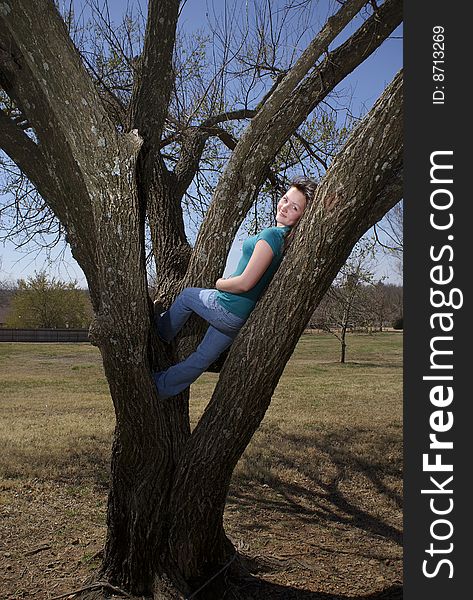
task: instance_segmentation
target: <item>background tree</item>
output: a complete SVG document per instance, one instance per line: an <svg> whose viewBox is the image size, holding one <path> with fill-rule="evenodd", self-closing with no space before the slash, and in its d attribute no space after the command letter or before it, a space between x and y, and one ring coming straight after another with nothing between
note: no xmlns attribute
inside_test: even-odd
<svg viewBox="0 0 473 600"><path fill-rule="evenodd" d="M272 167L282 149L340 81L377 48L401 22L401 1L387 0L380 6L356 0L338 4L332 16L302 52L297 50L281 71L246 87L246 93L231 110L221 105L222 90L233 90L224 71L214 74L218 84L203 95L198 85L190 104L179 96L174 59L179 3L175 0L150 0L142 50L128 67L133 73L133 88L119 95L85 62L71 40L66 24L50 0L3 0L0 12L0 84L14 107L14 115L5 104L0 113L0 145L30 181L64 231L73 255L86 275L95 314L90 336L100 349L116 415L107 537L100 577L135 594L174 598L177 590L188 595L223 566L237 566L236 551L222 528L225 500L234 467L261 422L286 363L315 308L359 238L400 200L402 169L402 76L398 74L366 117L353 130L321 180L314 201L306 211L282 266L233 344L207 408L191 433L187 391L170 401L157 398L151 373L183 358L184 349L194 348L203 332L199 323L191 324L177 347L164 348L155 335L147 285L145 231L149 227L159 300L168 305L183 286L212 286L223 270L230 245L266 180L273 178ZM186 192L195 178L210 138L217 138L230 149L193 247L186 238L182 206ZM363 8L363 22L346 41L337 46L334 39ZM254 59L255 68L266 72L267 54ZM229 52L233 42L227 31L223 47ZM241 122L233 133L232 122Z"/></svg>
<svg viewBox="0 0 473 600"><path fill-rule="evenodd" d="M356 244L350 256L341 269L312 317L311 321L315 327L331 333L339 340L341 348L340 362L345 364L347 343L346 338L347 332L354 329L359 324L365 325L370 318L369 303L368 304L369 289L375 282L373 269L374 253L373 243L369 240L363 239Z"/></svg>
<svg viewBox="0 0 473 600"><path fill-rule="evenodd" d="M381 280L377 281L374 277L372 285L363 285L359 291L355 310L351 312L349 330L382 331L384 327L395 327L394 322L402 322L403 308L403 289L401 285L385 283ZM310 328L328 331L336 328L337 315L340 311L335 309L337 299L332 290L333 285L329 289L312 316L309 322Z"/></svg>
<svg viewBox="0 0 473 600"><path fill-rule="evenodd" d="M388 284L381 280L376 282L367 290L366 299L366 309L370 316L371 323L375 330L382 331L384 326L392 327L394 322L398 319L402 317L402 287L398 285Z"/></svg>
<svg viewBox="0 0 473 600"><path fill-rule="evenodd" d="M395 258L397 274L402 278L403 272L403 203L402 200L387 213L382 221L374 227L375 236L379 244L387 254Z"/></svg>
<svg viewBox="0 0 473 600"><path fill-rule="evenodd" d="M77 288L77 282L64 282L53 278L49 279L45 272L41 272L25 280L19 280L17 288L11 300L9 311L6 321L6 326L14 328L63 328L67 327L76 328L88 327L92 319L92 308L86 292Z"/></svg>
<svg viewBox="0 0 473 600"><path fill-rule="evenodd" d="M14 287L11 281L3 278L2 262L2 258L0 256L0 326L3 326L5 321L5 317L12 298L14 293Z"/></svg>
<svg viewBox="0 0 473 600"><path fill-rule="evenodd" d="M403 287L399 285L386 285L384 291L387 296L390 309L389 311L390 325L396 329L403 329Z"/></svg>

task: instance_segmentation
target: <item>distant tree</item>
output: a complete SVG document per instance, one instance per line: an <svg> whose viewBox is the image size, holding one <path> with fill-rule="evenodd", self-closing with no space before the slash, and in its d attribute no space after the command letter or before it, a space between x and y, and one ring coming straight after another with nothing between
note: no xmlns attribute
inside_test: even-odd
<svg viewBox="0 0 473 600"><path fill-rule="evenodd" d="M386 292L386 284L382 281L378 281L373 284L366 295L366 307L369 317L369 326L379 331L382 331L385 324L389 318L391 309L388 296Z"/></svg>
<svg viewBox="0 0 473 600"><path fill-rule="evenodd" d="M389 317L391 321L392 326L396 329L403 329L403 287L399 285L387 285L386 288L386 292L388 296L388 300L390 308L390 313Z"/></svg>
<svg viewBox="0 0 473 600"><path fill-rule="evenodd" d="M375 284L373 267L374 261L373 243L363 238L355 246L350 256L339 272L334 282L329 289L323 301L315 312L311 322L318 328L331 333L339 340L341 346L340 363L346 363L346 334L355 324L366 323L370 317L367 299L367 286Z"/></svg>
<svg viewBox="0 0 473 600"><path fill-rule="evenodd" d="M403 301L402 286L384 283L383 281L378 281L368 290L367 297L366 307L371 315L372 324L377 330L381 331L386 324L392 325L395 321L402 320L403 312Z"/></svg>
<svg viewBox="0 0 473 600"><path fill-rule="evenodd" d="M67 283L54 278L49 279L45 272L41 272L26 280L18 280L18 287L11 301L10 310L6 322L7 327L43 328L88 327L92 318L92 312L90 302L85 291L79 289L76 282Z"/></svg>
<svg viewBox="0 0 473 600"><path fill-rule="evenodd" d="M0 257L0 327L4 326L4 319L11 301L11 299L14 293L14 287L11 281L4 279L2 268L2 260Z"/></svg>
<svg viewBox="0 0 473 600"><path fill-rule="evenodd" d="M387 213L379 224L375 224L374 230L377 241L386 253L395 258L397 274L402 278L403 270L403 200L401 200ZM383 233L383 241L381 241L380 233Z"/></svg>

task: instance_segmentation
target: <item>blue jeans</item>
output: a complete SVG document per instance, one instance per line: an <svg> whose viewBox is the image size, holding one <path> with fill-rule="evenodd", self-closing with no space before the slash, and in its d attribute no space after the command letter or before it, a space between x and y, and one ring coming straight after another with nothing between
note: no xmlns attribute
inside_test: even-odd
<svg viewBox="0 0 473 600"><path fill-rule="evenodd" d="M223 308L217 300L217 290L213 289L191 288L185 288L176 299L168 311L162 314L157 323L158 334L165 342L170 342L182 328L193 312L208 321L210 325L202 341L194 352L183 361L171 367L164 371L153 374L159 397L164 399L178 394L189 386L230 346L246 319L239 317Z"/></svg>

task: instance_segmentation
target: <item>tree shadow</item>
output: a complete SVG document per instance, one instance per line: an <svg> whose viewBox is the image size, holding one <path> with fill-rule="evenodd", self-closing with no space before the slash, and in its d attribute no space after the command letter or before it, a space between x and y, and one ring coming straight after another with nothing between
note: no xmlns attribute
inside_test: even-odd
<svg viewBox="0 0 473 600"><path fill-rule="evenodd" d="M247 467L235 474L230 491L228 504L234 504L241 514L254 512L254 518L238 525L238 530L248 533L248 538L267 533L271 542L267 550L264 545L259 556L255 556L251 570L254 577L237 586L238 592L224 597L239 600L400 600L403 596L399 566L401 560L402 532L398 526L402 503L400 488L402 480L402 447L400 431L382 432L359 428L333 430L329 432L290 434L263 428L263 432L253 440ZM273 539L276 555L280 547L294 553L281 556L302 556L304 561L281 560L272 554ZM338 589L337 575L343 574L339 593L312 590L319 588L327 590L324 579L335 576L328 589ZM278 530L271 514L279 514L284 523L283 535L287 541L278 540ZM297 589L291 585L295 577L304 588L307 574L305 566L312 572L310 589ZM315 453L325 458L319 462L310 460ZM378 570L374 576L370 571L373 560ZM381 583L376 577L380 572L386 575ZM318 567L328 565L328 576ZM355 484L346 486L347 481L351 484L355 480L360 481L360 488ZM279 582L264 580L265 574ZM372 501L373 497L378 498L383 507ZM395 563L394 570L383 565ZM364 588L360 590L360 580L363 576ZM339 536L342 529L347 537ZM303 568L297 569L298 562Z"/></svg>
<svg viewBox="0 0 473 600"><path fill-rule="evenodd" d="M403 590L401 585L397 584L391 585L379 591L371 593L358 595L336 594L320 592L314 592L300 589L290 586L286 586L256 578L244 584L237 584L237 592L232 596L231 588L224 598L230 600L233 598L240 600L401 600L403 596Z"/></svg>
<svg viewBox="0 0 473 600"><path fill-rule="evenodd" d="M348 360L342 365L346 368L354 367L367 368L377 368L385 370L399 370L402 365L401 360L399 363L393 362L372 362L354 361ZM343 363L337 363L338 365Z"/></svg>
<svg viewBox="0 0 473 600"><path fill-rule="evenodd" d="M399 511L402 507L402 498L399 492L385 480L400 481L402 477L401 466L401 454L394 458L392 453L385 450L400 445L399 434L387 433L373 437L373 432L359 427L320 434L288 434L281 431L254 439L251 450L252 454L250 467L242 474L237 472L228 498L240 506L259 504L268 510L279 511L285 515L292 514L307 522L336 522L359 528L369 533L389 539L397 545L402 545L402 532L355 502L340 488L340 484L350 478L361 477L370 485L370 492L388 499ZM307 457L315 453L323 454L327 459L325 465L313 463L309 460L299 460L298 457ZM370 455L357 453L352 448L359 444L368 443ZM297 473L305 484L289 480L283 474ZM287 452L287 448L297 448L297 455ZM260 486L255 484L263 485L270 493L263 493Z"/></svg>

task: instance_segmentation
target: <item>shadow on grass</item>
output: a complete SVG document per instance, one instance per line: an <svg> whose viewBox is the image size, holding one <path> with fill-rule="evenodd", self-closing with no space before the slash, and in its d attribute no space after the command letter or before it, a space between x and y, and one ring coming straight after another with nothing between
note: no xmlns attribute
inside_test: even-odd
<svg viewBox="0 0 473 600"><path fill-rule="evenodd" d="M401 600L403 596L403 590L401 585L391 585L380 591L373 593L358 595L335 594L303 590L289 586L285 586L255 578L255 581L251 581L245 586L238 586L238 593L234 596L240 600L344 600ZM233 597L230 593L229 599Z"/></svg>
<svg viewBox="0 0 473 600"><path fill-rule="evenodd" d="M399 431L383 432L357 428L334 430L324 433L288 434L278 430L272 431L268 428L253 440L251 450L242 459L243 469L235 475L228 499L241 509L244 505L250 509L258 506L266 511L277 512L288 517L294 517L297 521L315 524L337 524L358 528L373 536L379 536L402 546L402 531L383 520L368 507L388 504L392 513L399 513L402 507L402 497L396 488L400 488L402 477L402 465L401 436ZM241 526L249 530L263 529L261 522L256 519L251 523Z"/></svg>
<svg viewBox="0 0 473 600"><path fill-rule="evenodd" d="M348 361L344 363L337 363L337 366L343 366L343 368L351 368L349 367L358 368L379 368L384 370L388 370L390 369L395 370L399 370L402 365L400 361L397 365L396 363L380 362L372 362L352 361Z"/></svg>

